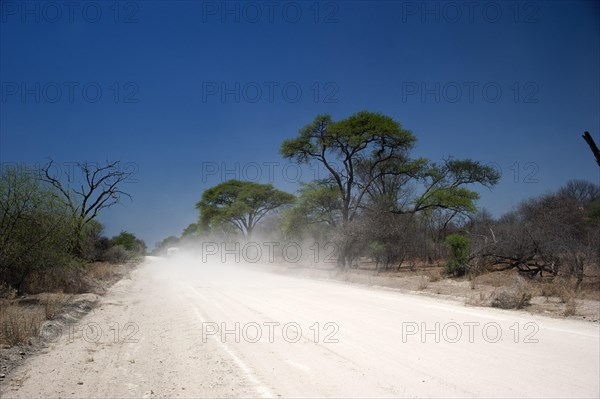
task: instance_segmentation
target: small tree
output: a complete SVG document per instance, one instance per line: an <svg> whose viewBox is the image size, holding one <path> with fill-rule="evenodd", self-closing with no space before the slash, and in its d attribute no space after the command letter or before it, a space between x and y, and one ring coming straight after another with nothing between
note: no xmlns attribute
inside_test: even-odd
<svg viewBox="0 0 600 399"><path fill-rule="evenodd" d="M242 233L246 239L250 239L253 231L257 224L270 212L282 206L293 203L295 199L293 195L276 189L270 184L263 184L234 180L229 180L203 192L201 200L195 205L200 212L200 224L205 228L210 228L224 223L232 225Z"/></svg>
<svg viewBox="0 0 600 399"><path fill-rule="evenodd" d="M450 251L450 258L446 264L446 273L455 276L463 276L468 270L469 248L470 243L468 238L459 234L451 234L446 237L446 242Z"/></svg>
<svg viewBox="0 0 600 399"><path fill-rule="evenodd" d="M135 235L129 232L125 231L121 231L120 235L113 237L111 241L114 246L121 246L126 249L126 250L138 255L143 255L146 251L146 245L143 240L138 239Z"/></svg>

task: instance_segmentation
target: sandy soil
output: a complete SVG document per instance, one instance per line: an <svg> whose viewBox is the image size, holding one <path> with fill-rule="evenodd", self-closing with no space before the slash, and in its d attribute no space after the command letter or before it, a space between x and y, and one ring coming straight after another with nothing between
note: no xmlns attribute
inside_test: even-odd
<svg viewBox="0 0 600 399"><path fill-rule="evenodd" d="M0 383L1 398L63 397L499 397L598 397L600 393L600 329L598 324L577 320L562 320L516 311L467 307L458 303L382 289L300 278L219 264L211 266L189 259L150 259L131 274L131 278L118 282L92 311L71 327L66 327L42 353L29 359Z"/></svg>

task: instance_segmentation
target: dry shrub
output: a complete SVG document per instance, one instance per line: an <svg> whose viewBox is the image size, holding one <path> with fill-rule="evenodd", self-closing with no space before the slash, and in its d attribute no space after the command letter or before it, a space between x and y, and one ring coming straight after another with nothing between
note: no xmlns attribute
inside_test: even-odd
<svg viewBox="0 0 600 399"><path fill-rule="evenodd" d="M559 298L562 303L568 303L573 297L576 293L575 287L575 283L573 279L565 278L557 278L550 282L540 283L540 295L546 297L547 300L551 297L555 297Z"/></svg>
<svg viewBox="0 0 600 399"><path fill-rule="evenodd" d="M117 281L126 275L129 270L131 269L132 265L128 265L118 264L113 264L102 262L96 262L88 265L87 270L88 277L93 280L98 282L102 282L111 284Z"/></svg>
<svg viewBox="0 0 600 399"><path fill-rule="evenodd" d="M531 289L531 285L520 276L515 274L515 281L513 286L509 288L503 288L494 291L491 297L490 306L503 309L521 309L529 305L532 297Z"/></svg>
<svg viewBox="0 0 600 399"><path fill-rule="evenodd" d="M75 265L68 267L58 267L36 272L31 275L26 286L27 292L34 294L19 298L15 298L15 290L5 286L0 288L0 296L6 299L0 299L0 346L11 346L21 343L27 342L30 337L38 336L44 322L53 318L60 314L64 306L72 298L65 293L79 294L92 292L99 293L104 291L111 285L129 273L136 266L132 263L124 264L111 264L98 262L85 265Z"/></svg>
<svg viewBox="0 0 600 399"><path fill-rule="evenodd" d="M418 290L422 290L426 289L429 285L430 280L428 276L420 276L418 282L417 288Z"/></svg>
<svg viewBox="0 0 600 399"><path fill-rule="evenodd" d="M19 305L2 303L0 307L0 346L5 346L9 347L25 341L29 337L39 334L39 329L43 321L41 312L23 311Z"/></svg>
<svg viewBox="0 0 600 399"><path fill-rule="evenodd" d="M473 290L477 289L476 288L476 284L475 277L471 274L469 273L468 277L470 289Z"/></svg>
<svg viewBox="0 0 600 399"><path fill-rule="evenodd" d="M57 267L33 273L25 285L24 291L30 294L36 294L48 292L81 293L89 290L89 282L86 278L86 273L85 266L79 264L66 267Z"/></svg>
<svg viewBox="0 0 600 399"><path fill-rule="evenodd" d="M89 265L87 269L89 276L94 279L104 281L109 280L113 278L115 274L115 270L116 266L111 264L109 264L102 262L97 262Z"/></svg>
<svg viewBox="0 0 600 399"><path fill-rule="evenodd" d="M477 295L472 295L466 300L466 304L470 305L479 306L489 306L490 304L490 299L493 294L487 295L482 291L479 291Z"/></svg>
<svg viewBox="0 0 600 399"><path fill-rule="evenodd" d="M492 294L490 306L503 309L521 309L529 305L531 298L531 293L523 292L519 290L513 289L502 288Z"/></svg>
<svg viewBox="0 0 600 399"><path fill-rule="evenodd" d="M437 282L441 280L443 275L442 270L440 269L434 269L432 270L427 270L425 274L428 278L430 283L431 282Z"/></svg>
<svg viewBox="0 0 600 399"><path fill-rule="evenodd" d="M47 294L36 297L30 297L20 300L0 300L0 346L13 346L17 344L27 342L30 337L34 337L39 335L41 327L45 321L54 317L59 313L66 301L66 296L62 294Z"/></svg>
<svg viewBox="0 0 600 399"><path fill-rule="evenodd" d="M515 271L495 271L477 276L477 284L486 285L491 286L495 288L504 287L509 287L513 285L515 281Z"/></svg>
<svg viewBox="0 0 600 399"><path fill-rule="evenodd" d="M67 301L68 297L63 293L51 294L47 293L42 296L42 300L40 302L40 306L42 307L45 320L51 319L61 312L61 310Z"/></svg>
<svg viewBox="0 0 600 399"><path fill-rule="evenodd" d="M115 264L124 263L132 259L132 253L124 247L120 245L117 245L112 247L106 251L104 257L107 262Z"/></svg>
<svg viewBox="0 0 600 399"><path fill-rule="evenodd" d="M565 309L563 313L564 316L574 316L577 314L578 306L577 300L575 297L571 297L565 304Z"/></svg>
<svg viewBox="0 0 600 399"><path fill-rule="evenodd" d="M65 268L54 268L37 273L32 275L25 287L25 291L30 294L36 294L50 292L61 292L71 294L77 294L93 292L96 293L102 293L105 289L126 275L135 265L131 263L125 264L115 264L103 262L96 262L83 265L78 265Z"/></svg>

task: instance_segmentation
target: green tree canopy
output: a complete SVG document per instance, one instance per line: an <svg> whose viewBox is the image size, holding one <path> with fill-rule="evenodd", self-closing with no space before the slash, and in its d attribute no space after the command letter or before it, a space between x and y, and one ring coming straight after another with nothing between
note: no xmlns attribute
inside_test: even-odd
<svg viewBox="0 0 600 399"><path fill-rule="evenodd" d="M449 220L457 214L465 214L475 212L475 202L480 196L469 188L473 183L491 187L497 183L500 177L493 168L472 160L447 160L440 164L430 162L423 158L411 158L410 153L416 142L415 136L390 117L377 113L362 111L335 123L329 115L318 115L313 122L301 129L298 136L284 141L279 151L285 158L295 160L300 163L320 162L329 173L329 180L338 193L340 206L340 226L343 231L365 208L385 213L412 214L439 211L446 212ZM347 263L344 259L349 249L341 247L340 252L340 265Z"/></svg>
<svg viewBox="0 0 600 399"><path fill-rule="evenodd" d="M338 122L332 122L330 115L318 115L313 122L301 129L298 137L284 141L280 149L282 156L304 164L315 160L324 165L340 194L342 223L345 224L354 218L373 182L387 175L412 175L420 171L426 160L409 160L408 153L413 147L416 139L410 131L401 128L400 124L389 117L381 114L362 111ZM358 173L359 165L362 165L362 174Z"/></svg>
<svg viewBox="0 0 600 399"><path fill-rule="evenodd" d="M445 161L441 164L433 163L423 170L419 177L425 187L424 191L417 195L412 202L412 207L407 210L413 213L434 208L450 210L459 213L476 213L475 201L479 199L479 194L465 187L477 183L489 188L495 185L499 180L500 176L491 166L486 166L476 161L468 159L462 160L455 160L451 159ZM400 209L400 214L408 211Z"/></svg>
<svg viewBox="0 0 600 399"><path fill-rule="evenodd" d="M280 151L283 156L301 163L320 162L328 170L332 182L339 192L341 203L341 220L343 225L353 219L367 201L397 213L415 213L434 208L450 209L456 212L473 212L475 208L474 201L479 198L478 194L468 189L466 185L478 183L490 188L498 182L500 176L493 168L472 160L447 160L441 164L431 163L424 158L413 159L408 156L416 141L415 136L391 118L381 114L362 111L338 122L333 122L329 115L320 115L310 124L301 129L298 137L283 141Z"/></svg>
<svg viewBox="0 0 600 399"><path fill-rule="evenodd" d="M286 236L302 237L307 232L315 238L320 235L323 231L336 227L340 222L340 216L341 204L339 192L336 187L329 180L317 180L307 183L301 183L301 187L299 190L299 196L294 207L286 209L282 212L281 227Z"/></svg>
<svg viewBox="0 0 600 399"><path fill-rule="evenodd" d="M119 235L113 237L111 240L113 246L121 246L127 250L139 254L144 254L146 251L146 245L144 241L139 239L133 234L129 232L125 231L121 231Z"/></svg>
<svg viewBox="0 0 600 399"><path fill-rule="evenodd" d="M135 250L137 246L136 239L135 235L126 231L121 231L119 235L113 237L112 240L113 245L118 245L123 246L126 250L133 251Z"/></svg>
<svg viewBox="0 0 600 399"><path fill-rule="evenodd" d="M293 195L276 189L270 184L262 184L251 182L235 180L229 180L207 190L203 193L200 201L195 206L200 212L200 224L205 228L211 228L223 224L231 224L241 232L246 238L250 238L255 227L266 214L282 206L293 203L295 199Z"/></svg>
<svg viewBox="0 0 600 399"><path fill-rule="evenodd" d="M201 232L201 228L199 224L197 223L190 223L182 232L181 237L184 238L195 238L199 236Z"/></svg>

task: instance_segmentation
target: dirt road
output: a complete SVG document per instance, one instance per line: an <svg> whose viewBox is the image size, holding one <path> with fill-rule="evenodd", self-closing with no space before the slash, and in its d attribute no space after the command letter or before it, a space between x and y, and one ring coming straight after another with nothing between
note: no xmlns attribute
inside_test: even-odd
<svg viewBox="0 0 600 399"><path fill-rule="evenodd" d="M208 266L192 260L150 259L132 274L132 278L117 283L96 309L70 328L64 328L44 352L30 359L0 384L1 397L326 397L600 397L600 341L598 324L533 316L523 312L467 307L454 303L387 290L296 278L222 265Z"/></svg>

